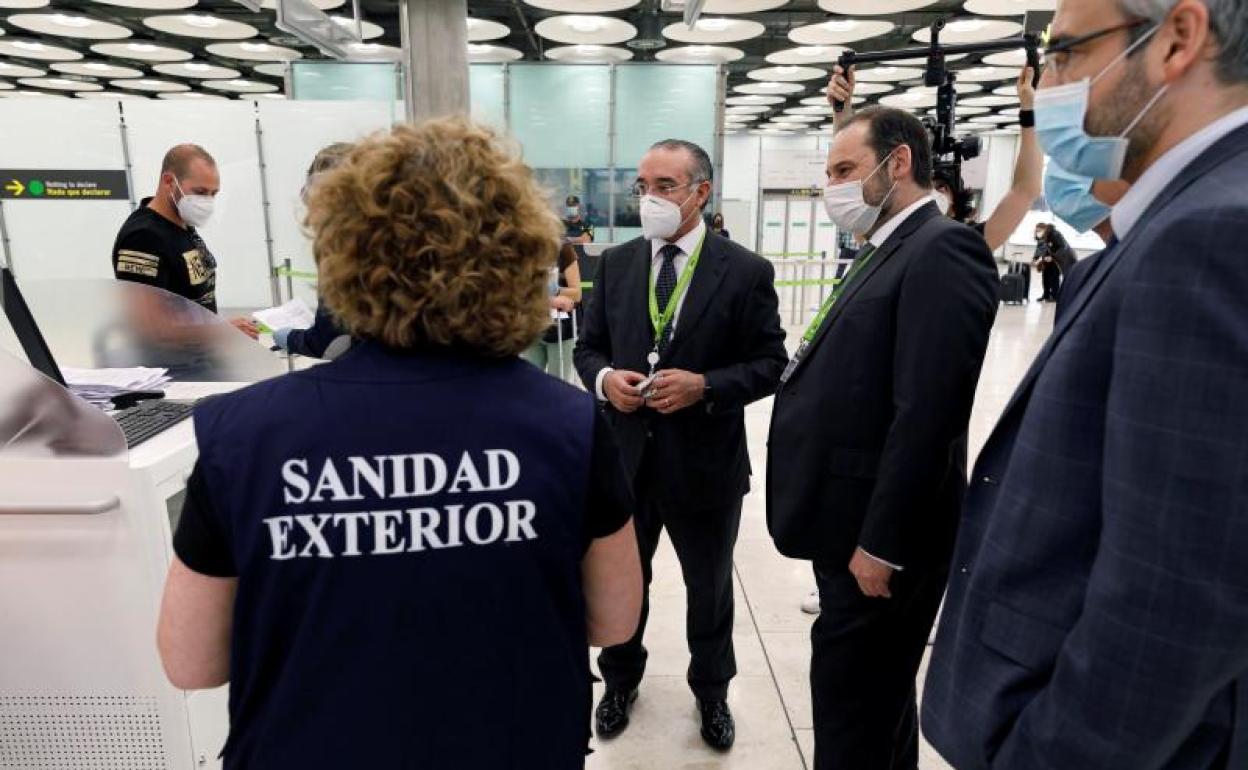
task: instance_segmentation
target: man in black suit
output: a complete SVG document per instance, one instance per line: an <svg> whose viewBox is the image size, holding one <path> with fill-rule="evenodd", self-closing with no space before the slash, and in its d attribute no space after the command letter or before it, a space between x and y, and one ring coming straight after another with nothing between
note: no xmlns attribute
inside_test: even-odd
<svg viewBox="0 0 1248 770"><path fill-rule="evenodd" d="M638 507L635 518L647 588L652 576L651 563L662 529L666 528L681 564L688 596L687 635L691 658L687 679L699 703L704 741L725 750L735 741L735 725L726 701L729 681L737 673L732 641L733 617L732 554L750 474L744 419L744 406L774 392L786 359L771 263L707 229L701 214L711 193L712 165L704 149L687 142L671 140L655 144L640 161L634 192L639 201L644 236L604 253L574 359L586 387L597 394L617 434L626 467L635 485ZM595 713L598 734L606 738L624 730L648 657L642 642L648 610L648 594L636 635L628 643L603 650L598 662L607 690Z"/></svg>
<svg viewBox="0 0 1248 770"><path fill-rule="evenodd" d="M932 161L926 132L917 118L898 110L873 108L857 113L833 139L827 169L830 182L825 201L838 228L868 237L851 271L825 303L786 370L773 409L768 462L768 526L781 553L813 562L822 610L812 629L812 681L816 767L822 770L915 770L919 756L914 680L944 588L966 476L966 432L977 382L996 308L997 269L981 235L942 215L930 196Z"/></svg>

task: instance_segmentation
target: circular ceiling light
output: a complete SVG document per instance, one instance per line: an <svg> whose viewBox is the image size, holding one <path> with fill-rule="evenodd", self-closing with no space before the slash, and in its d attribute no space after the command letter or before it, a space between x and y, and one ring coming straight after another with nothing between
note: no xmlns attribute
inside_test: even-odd
<svg viewBox="0 0 1248 770"><path fill-rule="evenodd" d="M965 7L966 12L980 15L995 16L1021 16L1030 11L1052 11L1056 9L1056 0L967 0Z"/></svg>
<svg viewBox="0 0 1248 770"><path fill-rule="evenodd" d="M937 95L907 92L906 93L883 96L879 98L879 103L884 106L908 110L935 107L937 103Z"/></svg>
<svg viewBox="0 0 1248 770"><path fill-rule="evenodd" d="M1022 32L1022 25L1017 22L974 18L964 18L949 22L941 33L940 40L945 44L985 42L1013 36ZM922 43L931 43L931 28L924 27L913 34L913 39Z"/></svg>
<svg viewBox="0 0 1248 770"><path fill-rule="evenodd" d="M267 100L286 100L287 97L283 94L279 93L263 93L259 94L256 94L250 98L258 100L262 99Z"/></svg>
<svg viewBox="0 0 1248 770"><path fill-rule="evenodd" d="M1016 80L1021 70L1012 68L997 67L989 65L980 65L956 70L957 80L959 84L959 92L961 83L979 83L1006 80Z"/></svg>
<svg viewBox="0 0 1248 770"><path fill-rule="evenodd" d="M103 86L93 82L82 80L66 78L23 78L18 80L21 85L31 88L38 88L59 91L94 91L103 90Z"/></svg>
<svg viewBox="0 0 1248 770"><path fill-rule="evenodd" d="M248 61L275 62L289 61L301 58L302 54L294 49L275 45L259 40L253 40L240 43L219 43L209 44L206 48L209 53L225 58Z"/></svg>
<svg viewBox="0 0 1248 770"><path fill-rule="evenodd" d="M485 44L469 44L468 46L468 62L473 63L504 63L518 60L523 58L523 53L515 48Z"/></svg>
<svg viewBox="0 0 1248 770"><path fill-rule="evenodd" d="M991 92L995 95L1017 98L1017 86L1002 86L995 89Z"/></svg>
<svg viewBox="0 0 1248 770"><path fill-rule="evenodd" d="M740 106L732 106L725 109L725 115L754 115L766 113L771 111L771 107L764 105L742 105Z"/></svg>
<svg viewBox="0 0 1248 770"><path fill-rule="evenodd" d="M637 34L637 29L632 24L613 17L586 15L562 15L548 18L535 25L534 30L539 36L552 41L568 44L586 44L609 45L623 43L634 38Z"/></svg>
<svg viewBox="0 0 1248 770"><path fill-rule="evenodd" d="M818 5L822 10L845 15L879 15L901 13L918 10L937 4L937 0L819 0Z"/></svg>
<svg viewBox="0 0 1248 770"><path fill-rule="evenodd" d="M609 13L629 9L639 4L642 0L523 0L527 5L544 10L574 13Z"/></svg>
<svg viewBox="0 0 1248 770"><path fill-rule="evenodd" d="M783 65L785 66L761 68L747 72L747 77L753 80L787 82L798 82L814 80L826 80L829 73L821 69L808 67L801 67L793 65Z"/></svg>
<svg viewBox="0 0 1248 770"><path fill-rule="evenodd" d="M44 70L23 65L18 65L3 61L0 61L0 77L18 78L23 77L41 77L47 74Z"/></svg>
<svg viewBox="0 0 1248 770"><path fill-rule="evenodd" d="M0 9L7 9L22 10L35 9L45 7L50 4L50 0L0 0Z"/></svg>
<svg viewBox="0 0 1248 770"><path fill-rule="evenodd" d="M833 20L795 28L789 32L789 40L804 46L839 45L856 42L887 34L896 27L892 22L848 19L833 19Z"/></svg>
<svg viewBox="0 0 1248 770"><path fill-rule="evenodd" d="M98 20L78 14L52 13L10 15L6 20L12 25L28 31L60 37L79 39L106 40L124 39L131 36L131 31L122 26Z"/></svg>
<svg viewBox="0 0 1248 770"><path fill-rule="evenodd" d="M118 66L103 62L95 61L91 62L73 62L52 64L51 68L57 72L80 76L106 78L135 78L142 77L144 73L140 70L131 68Z"/></svg>
<svg viewBox="0 0 1248 770"><path fill-rule="evenodd" d="M1008 116L994 115L987 115L983 116L975 117L970 118L968 122L974 124L987 124L998 125L1011 123L1015 122L1016 118Z"/></svg>
<svg viewBox="0 0 1248 770"><path fill-rule="evenodd" d="M959 102L955 111L957 118L967 117L987 114L992 110L987 107L965 106ZM929 114L933 117L937 117L934 111Z"/></svg>
<svg viewBox="0 0 1248 770"><path fill-rule="evenodd" d="M358 61L399 61L402 57L402 50L397 47L365 42L354 42L347 45L350 52L348 59Z"/></svg>
<svg viewBox="0 0 1248 770"><path fill-rule="evenodd" d="M184 92L169 92L157 94L157 98L169 100L227 100L230 98L222 95L210 94L199 92L186 91Z"/></svg>
<svg viewBox="0 0 1248 770"><path fill-rule="evenodd" d="M254 71L260 74L278 78L284 78L288 69L288 64L284 63L266 63L253 66Z"/></svg>
<svg viewBox="0 0 1248 770"><path fill-rule="evenodd" d="M10 90L14 90L16 88L13 84L6 81L0 81L0 91Z"/></svg>
<svg viewBox="0 0 1248 770"><path fill-rule="evenodd" d="M496 21L467 17L467 38L469 42L480 42L504 38L510 34L510 27Z"/></svg>
<svg viewBox="0 0 1248 770"><path fill-rule="evenodd" d="M360 33L363 40L370 40L383 36L385 31L381 26L371 22L360 20L359 25ZM330 18L339 26L349 31L354 34L357 28L355 19L343 16L331 16Z"/></svg>
<svg viewBox="0 0 1248 770"><path fill-rule="evenodd" d="M189 91L190 87L180 82L150 78L128 80L112 80L109 84L116 88L138 90L148 92L162 92Z"/></svg>
<svg viewBox="0 0 1248 770"><path fill-rule="evenodd" d="M266 82L236 78L235 79L216 81L207 81L202 84L210 89L237 93L249 93L247 94L273 92L279 90L277 86Z"/></svg>
<svg viewBox="0 0 1248 770"><path fill-rule="evenodd" d="M833 108L825 104L820 106L816 105L801 106L786 109L784 113L788 115L814 115L829 116L833 114Z"/></svg>
<svg viewBox="0 0 1248 770"><path fill-rule="evenodd" d="M961 102L961 97L967 94L974 93L978 93L984 90L982 85L972 83L964 84L959 82L956 88L959 98L959 105ZM905 90L909 92L936 95L938 92L938 87L920 86L915 86Z"/></svg>
<svg viewBox="0 0 1248 770"><path fill-rule="evenodd" d="M780 65L805 65L823 63L837 63L841 54L850 49L840 46L801 46L778 51L768 54L765 59L768 63Z"/></svg>
<svg viewBox="0 0 1248 770"><path fill-rule="evenodd" d="M112 6L148 10L181 10L193 7L197 4L198 0L91 0L95 3ZM145 97L136 97L129 95L134 98L147 98Z"/></svg>
<svg viewBox="0 0 1248 770"><path fill-rule="evenodd" d="M998 111L998 114L1012 117L1017 118L1020 113L1020 108L1017 107L1013 108L1002 109Z"/></svg>
<svg viewBox="0 0 1248 770"><path fill-rule="evenodd" d="M615 63L627 61L633 58L633 52L626 48L596 45L578 45L574 46L564 46L552 48L545 51L546 59L567 63Z"/></svg>
<svg viewBox="0 0 1248 770"><path fill-rule="evenodd" d="M1019 103L1017 96L991 95L989 96L980 96L958 101L960 106L969 106L992 107L1009 106Z"/></svg>
<svg viewBox="0 0 1248 770"><path fill-rule="evenodd" d="M311 3L320 10L328 10L335 9L344 5L347 0L310 0ZM277 0L261 0L261 7L270 10L275 10L277 6ZM213 98L218 98L214 95L209 95L205 94L204 96L209 96Z"/></svg>
<svg viewBox="0 0 1248 770"><path fill-rule="evenodd" d="M890 64L862 70L856 70L855 74L857 83L893 83L922 78L924 74L924 70L916 68L899 67Z"/></svg>
<svg viewBox="0 0 1248 770"><path fill-rule="evenodd" d="M70 98L66 95L41 91L17 90L10 90L6 91L0 91L0 97L5 98Z"/></svg>
<svg viewBox="0 0 1248 770"><path fill-rule="evenodd" d="M772 95L800 93L806 89L801 85L793 83L767 82L765 83L750 83L737 86L732 89L734 93L743 94Z"/></svg>
<svg viewBox="0 0 1248 770"><path fill-rule="evenodd" d="M677 64L694 64L727 63L740 60L746 56L745 51L734 47L725 46L691 45L665 49L656 53L656 59L663 62Z"/></svg>
<svg viewBox="0 0 1248 770"><path fill-rule="evenodd" d="M664 37L680 42L700 44L720 44L748 40L762 36L766 30L765 26L758 22L746 20L713 17L699 19L692 30L682 22L668 25L661 30Z"/></svg>
<svg viewBox="0 0 1248 770"><path fill-rule="evenodd" d="M75 61L83 58L82 54L70 49L43 43L37 40L15 39L0 39L0 54L44 61Z"/></svg>
<svg viewBox="0 0 1248 770"><path fill-rule="evenodd" d="M242 73L233 69L200 62L183 62L175 63L160 64L153 67L156 72L169 76L200 80L237 78Z"/></svg>
<svg viewBox="0 0 1248 770"><path fill-rule="evenodd" d="M748 132L750 135L759 136L788 136L793 134L793 131L787 130L783 130L776 128L760 128L758 129L754 129Z"/></svg>
<svg viewBox="0 0 1248 770"><path fill-rule="evenodd" d="M259 31L252 25L206 14L178 14L151 16L143 19L143 24L152 29L170 34L186 37L215 40L243 40L256 36Z"/></svg>
<svg viewBox="0 0 1248 770"><path fill-rule="evenodd" d="M1022 68L1027 65L1026 51L1020 48L1014 50L1002 52L990 55L984 58L984 63L988 65L1004 67Z"/></svg>
<svg viewBox="0 0 1248 770"><path fill-rule="evenodd" d="M97 44L90 47L92 51L99 54L116 58L152 62L167 62L188 60L192 58L192 54L188 51L156 44L138 41L126 43L113 43Z"/></svg>
<svg viewBox="0 0 1248 770"><path fill-rule="evenodd" d="M782 104L786 101L784 97L780 96L745 95L741 96L731 96L724 99L727 106L750 106Z"/></svg>
<svg viewBox="0 0 1248 770"><path fill-rule="evenodd" d="M120 92L121 91L82 91L75 93L75 96L82 99L117 100L145 100L149 97L140 94Z"/></svg>
<svg viewBox="0 0 1248 770"><path fill-rule="evenodd" d="M824 116L808 115L780 115L773 117L771 122L775 124L792 124L819 123L825 120Z"/></svg>
<svg viewBox="0 0 1248 770"><path fill-rule="evenodd" d="M789 0L708 0L703 8L703 13L725 14L737 14L756 13L768 11L783 7Z"/></svg>

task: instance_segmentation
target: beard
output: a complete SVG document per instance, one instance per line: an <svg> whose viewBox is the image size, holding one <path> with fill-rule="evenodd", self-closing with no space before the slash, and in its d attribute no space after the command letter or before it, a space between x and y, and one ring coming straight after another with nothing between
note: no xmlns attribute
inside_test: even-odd
<svg viewBox="0 0 1248 770"><path fill-rule="evenodd" d="M1148 83L1143 56L1131 56L1126 61L1122 77L1114 90L1105 93L1112 93L1112 98L1095 108L1090 106L1086 122L1087 132L1093 137L1120 136L1138 118L1160 89ZM1155 145L1172 111L1163 103L1153 105L1134 127L1128 137L1128 149L1125 157L1124 170L1135 169Z"/></svg>
<svg viewBox="0 0 1248 770"><path fill-rule="evenodd" d="M886 221L893 215L893 198L888 194L895 184L887 174L888 169L886 164L878 173L864 184L863 197L865 202L873 206L882 206L877 223Z"/></svg>

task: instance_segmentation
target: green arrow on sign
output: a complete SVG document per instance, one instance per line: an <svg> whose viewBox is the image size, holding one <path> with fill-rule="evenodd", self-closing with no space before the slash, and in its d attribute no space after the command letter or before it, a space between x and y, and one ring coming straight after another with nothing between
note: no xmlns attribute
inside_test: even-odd
<svg viewBox="0 0 1248 770"><path fill-rule="evenodd" d="M5 189L13 193L15 197L22 195L26 188L20 181L13 179L10 183L5 186Z"/></svg>

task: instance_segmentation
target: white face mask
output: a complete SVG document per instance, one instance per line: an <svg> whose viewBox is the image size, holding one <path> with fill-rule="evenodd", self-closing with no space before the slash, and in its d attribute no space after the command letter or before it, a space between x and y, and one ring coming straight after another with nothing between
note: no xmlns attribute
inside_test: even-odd
<svg viewBox="0 0 1248 770"><path fill-rule="evenodd" d="M182 189L179 182L175 177L175 186L178 192L182 197L174 202L180 218L187 224L193 227L202 227L210 220L214 209L215 197L206 195L188 195Z"/></svg>
<svg viewBox="0 0 1248 770"><path fill-rule="evenodd" d="M874 226L880 215L884 205L896 187L896 181L879 205L872 206L865 201L864 192L864 183L872 177L891 160L891 153L864 179L830 186L825 189L824 203L829 216L839 229L856 235L865 234Z"/></svg>
<svg viewBox="0 0 1248 770"><path fill-rule="evenodd" d="M951 206L951 201L948 195L942 192L937 191L933 191L932 196L938 207L942 216L947 216Z"/></svg>
<svg viewBox="0 0 1248 770"><path fill-rule="evenodd" d="M651 240L669 240L680 228L688 217L683 217L680 206L668 200L651 195L644 195L640 201L640 216L644 238ZM686 202L694 195L692 191Z"/></svg>

